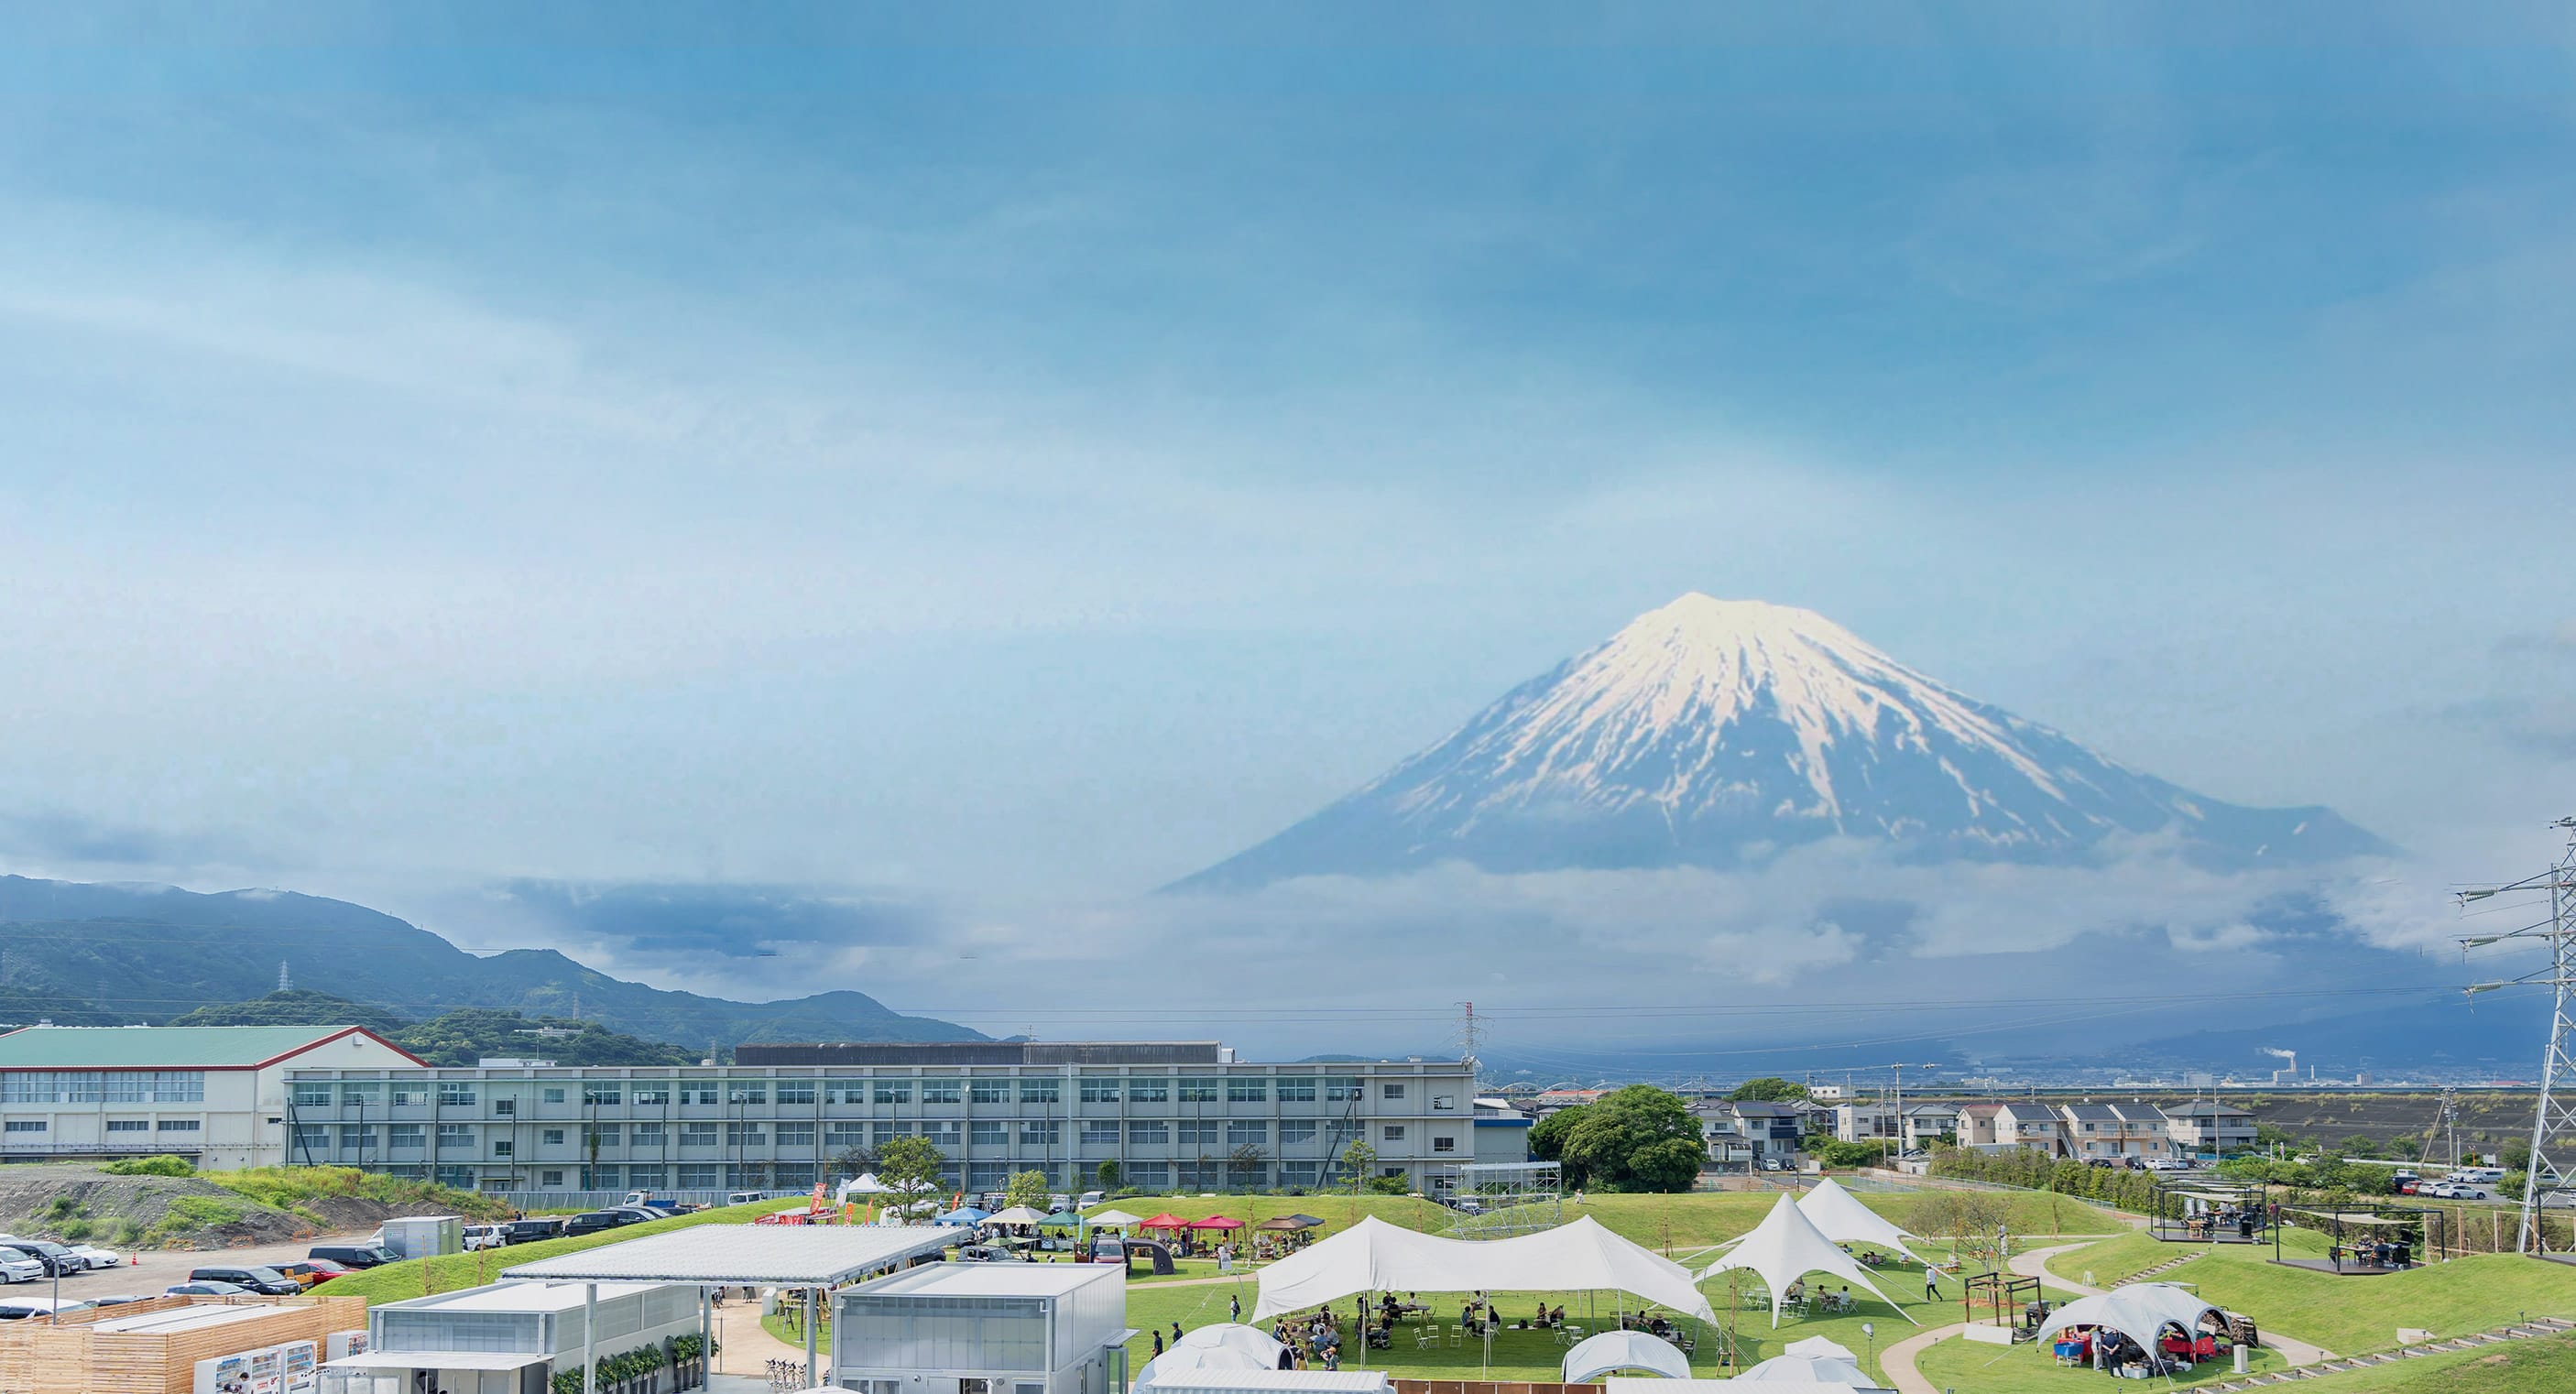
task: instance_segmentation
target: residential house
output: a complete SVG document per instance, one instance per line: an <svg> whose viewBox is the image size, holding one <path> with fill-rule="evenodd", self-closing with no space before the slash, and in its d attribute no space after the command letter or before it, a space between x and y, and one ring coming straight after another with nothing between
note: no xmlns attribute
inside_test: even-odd
<svg viewBox="0 0 2576 1394"><path fill-rule="evenodd" d="M1834 1135L1843 1142L1873 1142L1896 1139L1898 1132L1896 1113L1888 1104L1870 1102L1851 1102L1837 1105L1834 1109Z"/></svg>
<svg viewBox="0 0 2576 1394"><path fill-rule="evenodd" d="M1989 1149L2028 1148L2040 1150L2052 1156L2068 1155L2063 1120L2054 1108L2034 1101L2006 1102L1985 1106L1970 1105L1962 1109L1963 1142L1972 1109L1992 1108L1980 1130L1990 1129L1990 1137L1985 1144Z"/></svg>
<svg viewBox="0 0 2576 1394"><path fill-rule="evenodd" d="M2198 1098L2183 1106L2163 1110L2167 1136L2179 1152L2224 1155L2255 1147L2255 1127L2252 1113L2211 1100Z"/></svg>
<svg viewBox="0 0 2576 1394"><path fill-rule="evenodd" d="M2106 1160L2166 1158L2175 1154L2164 1115L2158 1109L2138 1103L2118 1104L2084 1102L2060 1106L2069 1155L2082 1160Z"/></svg>
<svg viewBox="0 0 2576 1394"><path fill-rule="evenodd" d="M1959 1105L1940 1101L1907 1105L1902 1122L1902 1143L1907 1150L1920 1150L1956 1132L1959 1118Z"/></svg>

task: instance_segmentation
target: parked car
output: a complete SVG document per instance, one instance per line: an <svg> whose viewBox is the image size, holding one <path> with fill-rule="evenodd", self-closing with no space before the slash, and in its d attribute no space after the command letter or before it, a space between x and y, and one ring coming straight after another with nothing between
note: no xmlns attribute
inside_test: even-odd
<svg viewBox="0 0 2576 1394"><path fill-rule="evenodd" d="M504 1244L522 1244L561 1237L565 1231L565 1221L560 1217L533 1217L511 1221L499 1227L504 1233Z"/></svg>
<svg viewBox="0 0 2576 1394"><path fill-rule="evenodd" d="M1126 1260L1126 1249L1123 1241L1111 1238L1102 1238L1093 1241L1089 1257L1091 1262L1124 1264Z"/></svg>
<svg viewBox="0 0 2576 1394"><path fill-rule="evenodd" d="M0 1248L0 1283L18 1283L40 1281L49 1276L42 1260L11 1249Z"/></svg>
<svg viewBox="0 0 2576 1394"><path fill-rule="evenodd" d="M728 1194L725 1204L731 1206L755 1203L767 1198L768 1193L761 1191L735 1191Z"/></svg>
<svg viewBox="0 0 2576 1394"><path fill-rule="evenodd" d="M197 1295L216 1296L245 1295L250 1290L237 1284L222 1282L190 1282L166 1287L164 1295L193 1296Z"/></svg>
<svg viewBox="0 0 2576 1394"><path fill-rule="evenodd" d="M63 1246L42 1240L10 1238L0 1238L0 1248L10 1249L37 1260L43 1265L46 1276L65 1276L88 1271L88 1264Z"/></svg>
<svg viewBox="0 0 2576 1394"><path fill-rule="evenodd" d="M509 1242L504 1226L496 1224L464 1226L462 1230L462 1244L466 1253L501 1247Z"/></svg>
<svg viewBox="0 0 2576 1394"><path fill-rule="evenodd" d="M1103 1202L1106 1198L1104 1192L1097 1190L1083 1192L1077 1201L1076 1208L1086 1210Z"/></svg>
<svg viewBox="0 0 2576 1394"><path fill-rule="evenodd" d="M23 1297L19 1298L0 1298L0 1321L23 1320L59 1314L65 1315L87 1309L95 1304L85 1299L62 1299L58 1301L48 1297Z"/></svg>
<svg viewBox="0 0 2576 1394"><path fill-rule="evenodd" d="M308 1259L273 1264L277 1271L309 1288L338 1277L345 1276L356 1270L326 1259Z"/></svg>
<svg viewBox="0 0 2576 1394"><path fill-rule="evenodd" d="M118 1268L125 1265L125 1259L113 1251L86 1244L77 1244L69 1246L72 1253L85 1261L88 1267L94 1270Z"/></svg>
<svg viewBox="0 0 2576 1394"><path fill-rule="evenodd" d="M307 1258L330 1261L352 1270L362 1270L400 1261L398 1256L380 1246L372 1245L326 1245L309 1248Z"/></svg>
<svg viewBox="0 0 2576 1394"><path fill-rule="evenodd" d="M658 1197L647 1191L628 1192L622 1203L627 1206L641 1206L668 1214L690 1213L705 1207L666 1197Z"/></svg>
<svg viewBox="0 0 2576 1394"><path fill-rule="evenodd" d="M646 1222L655 1217L649 1212L618 1208L587 1212L574 1216L566 1229L567 1235L581 1235L601 1232L628 1225Z"/></svg>
<svg viewBox="0 0 2576 1394"><path fill-rule="evenodd" d="M138 1302L146 1300L143 1296L135 1294L112 1294L95 1296L89 1299L93 1307L102 1308Z"/></svg>
<svg viewBox="0 0 2576 1394"><path fill-rule="evenodd" d="M232 1284L247 1290L267 1295L294 1295L303 1291L304 1285L273 1268L262 1266L215 1266L191 1269L189 1282L214 1282Z"/></svg>

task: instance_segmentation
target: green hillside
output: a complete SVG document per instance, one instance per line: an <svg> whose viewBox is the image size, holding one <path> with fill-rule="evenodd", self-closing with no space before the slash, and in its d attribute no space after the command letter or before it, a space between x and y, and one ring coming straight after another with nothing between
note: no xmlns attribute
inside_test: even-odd
<svg viewBox="0 0 2576 1394"><path fill-rule="evenodd" d="M647 1040L726 1048L743 1041L981 1040L982 1034L951 1023L899 1014L864 994L844 991L766 1003L746 1003L654 988L609 977L550 949L520 949L480 958L398 918L347 902L287 892L194 893L163 887L85 884L0 876L0 942L7 943L10 987L98 1013L161 1023L197 1008L260 1000L274 989L281 961L302 981L328 983L334 994L413 1019L470 1007L585 1019Z"/></svg>

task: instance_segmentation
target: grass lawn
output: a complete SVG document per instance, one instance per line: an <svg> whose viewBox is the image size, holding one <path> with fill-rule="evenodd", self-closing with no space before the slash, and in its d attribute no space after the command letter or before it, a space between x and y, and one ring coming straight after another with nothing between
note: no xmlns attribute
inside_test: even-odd
<svg viewBox="0 0 2576 1394"><path fill-rule="evenodd" d="M712 1209L594 1234L385 1265L315 1286L317 1294L364 1296L374 1303L397 1301L494 1282L503 1268L559 1254L575 1252L654 1233L712 1223L747 1223L762 1214L803 1209L807 1202L797 1199Z"/></svg>
<svg viewBox="0 0 2576 1394"><path fill-rule="evenodd" d="M2036 1345L1994 1346L1953 1337L1936 1343L1916 1359L1916 1371L1938 1388L1988 1394L2044 1394L2048 1391L2098 1390L2118 1383L2089 1368L2058 1366L2049 1347ZM2154 1388L2189 1387L2233 1378L2232 1360L2207 1361L2191 1375L2151 1382ZM2276 1351L2253 1351L2248 1369L2256 1373L2286 1368L2287 1362Z"/></svg>
<svg viewBox="0 0 2576 1394"><path fill-rule="evenodd" d="M2478 1255L2381 1276L2340 1276L2272 1265L2270 1246L2169 1246L2133 1234L2058 1256L2049 1266L2060 1276L2079 1276L2089 1269L2101 1285L2195 1247L2208 1249L2204 1256L2172 1272L2170 1280L2189 1283L2212 1303L2253 1316L2260 1328L2312 1342L2346 1356L2396 1346L2398 1327L2422 1328L2438 1335L2460 1335L2504 1325L2529 1314L2576 1318L2576 1267L2508 1255ZM2303 1235L2299 1246L2323 1249L2316 1235Z"/></svg>

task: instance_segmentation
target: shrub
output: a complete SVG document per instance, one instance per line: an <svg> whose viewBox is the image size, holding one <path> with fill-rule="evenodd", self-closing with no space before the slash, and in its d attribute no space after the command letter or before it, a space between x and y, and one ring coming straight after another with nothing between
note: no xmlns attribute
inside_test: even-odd
<svg viewBox="0 0 2576 1394"><path fill-rule="evenodd" d="M167 1154L138 1158L124 1159L103 1164L99 1170L113 1175L143 1175L167 1177L187 1177L195 1174L195 1166L183 1157Z"/></svg>
<svg viewBox="0 0 2576 1394"><path fill-rule="evenodd" d="M56 1227L57 1232L64 1240L76 1243L89 1239L95 1231L92 1223L89 1219L75 1217L61 1222Z"/></svg>

